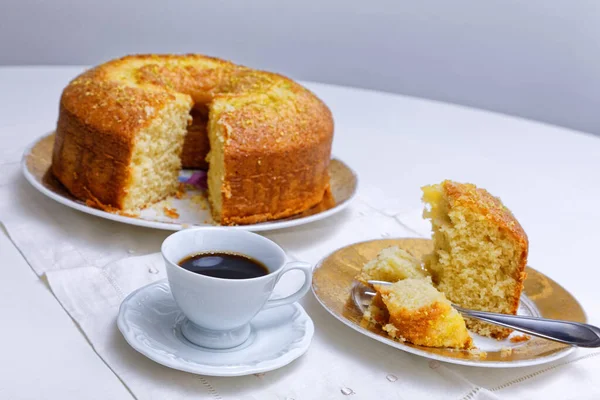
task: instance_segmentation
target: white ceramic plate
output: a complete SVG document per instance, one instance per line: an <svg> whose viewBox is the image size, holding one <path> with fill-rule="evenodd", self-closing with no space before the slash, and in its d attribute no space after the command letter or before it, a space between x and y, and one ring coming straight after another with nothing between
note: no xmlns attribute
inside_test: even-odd
<svg viewBox="0 0 600 400"><path fill-rule="evenodd" d="M162 202L142 210L139 216L129 216L105 211L91 207L71 196L68 192L48 171L51 164L51 158L55 135L51 133L35 141L25 150L22 161L22 168L25 178L39 191L50 198L64 205L82 212L103 218L127 224L159 229L175 231L190 227L207 226L214 226L207 203L203 196L203 191L188 189L183 198L179 199L172 197ZM341 161L333 158L329 166L331 188L333 199L316 206L299 215L274 221L255 224L227 227L227 228L254 231L261 231L281 229L305 224L323 219L341 211L350 204L356 194L357 188L357 176L348 166ZM165 207L176 212L179 217L173 218L166 215L164 211ZM183 170L180 177L189 175L189 171ZM204 209L200 206L205 203Z"/></svg>
<svg viewBox="0 0 600 400"><path fill-rule="evenodd" d="M197 374L213 376L239 376L265 372L283 367L299 357L307 351L314 333L313 322L300 305L296 303L274 308L260 312L251 322L252 332L247 342L233 349L221 350L213 350L197 346L188 341L181 333L181 325L185 318L173 299L168 282L164 279L139 289L128 296L121 304L117 324L127 342L137 351L156 362L171 368Z"/></svg>

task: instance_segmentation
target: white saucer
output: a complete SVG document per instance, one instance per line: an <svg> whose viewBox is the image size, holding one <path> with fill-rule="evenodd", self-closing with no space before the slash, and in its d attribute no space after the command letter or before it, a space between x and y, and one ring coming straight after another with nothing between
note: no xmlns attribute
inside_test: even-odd
<svg viewBox="0 0 600 400"><path fill-rule="evenodd" d="M174 301L167 281L163 280L138 289L127 297L121 304L117 324L127 342L136 350L152 360L168 367L196 374L215 376L238 376L265 372L285 366L306 352L310 344L314 331L313 322L300 305L296 303L267 310L260 312L251 322L252 332L248 341L234 349L216 350L196 346L181 335L181 326L185 318Z"/></svg>

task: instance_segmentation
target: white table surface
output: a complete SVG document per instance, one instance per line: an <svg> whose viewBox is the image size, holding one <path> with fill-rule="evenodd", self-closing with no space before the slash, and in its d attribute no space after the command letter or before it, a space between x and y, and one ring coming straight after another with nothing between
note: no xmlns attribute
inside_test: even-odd
<svg viewBox="0 0 600 400"><path fill-rule="evenodd" d="M576 296L587 312L590 323L600 325L600 297L596 291L600 275L595 251L599 239L600 215L600 138L560 128L492 113L413 98L321 84L308 84L332 109L336 123L334 154L344 160L358 172L362 189L367 190L375 207L382 212L401 216L420 208L420 186L447 178L475 183L500 196L521 222L530 237L530 264L557 281ZM2 230L0 234L2 289L0 297L0 342L3 346L0 362L0 399L23 399L40 398L131 399L129 392L97 355L43 282L32 271ZM0 187L16 177L23 149L36 138L54 129L61 90L83 68L77 67L20 67L0 69Z"/></svg>

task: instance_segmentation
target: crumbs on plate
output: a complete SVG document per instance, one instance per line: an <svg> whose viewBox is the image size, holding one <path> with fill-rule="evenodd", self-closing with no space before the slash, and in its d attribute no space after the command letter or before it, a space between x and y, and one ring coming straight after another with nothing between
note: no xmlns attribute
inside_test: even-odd
<svg viewBox="0 0 600 400"><path fill-rule="evenodd" d="M207 196L205 192L201 193L192 195L190 199L191 203L195 205L199 205L201 210L207 210L208 208L208 201Z"/></svg>
<svg viewBox="0 0 600 400"><path fill-rule="evenodd" d="M508 357L512 354L513 350L512 348L506 347L502 347L500 351L500 354L502 358L504 358Z"/></svg>
<svg viewBox="0 0 600 400"><path fill-rule="evenodd" d="M527 335L516 335L518 336L514 336L509 339L511 343L518 343L526 341L530 339L531 337Z"/></svg>
<svg viewBox="0 0 600 400"><path fill-rule="evenodd" d="M179 218L180 215L179 214L174 208L170 208L165 206L164 208L163 206L163 211L165 215L166 216L170 218L175 219Z"/></svg>
<svg viewBox="0 0 600 400"><path fill-rule="evenodd" d="M175 194L175 198L180 199L184 198L186 193L186 188L184 183L179 183L177 192Z"/></svg>
<svg viewBox="0 0 600 400"><path fill-rule="evenodd" d="M477 348L474 348L466 351L470 353L470 354L483 360L487 358L488 353Z"/></svg>

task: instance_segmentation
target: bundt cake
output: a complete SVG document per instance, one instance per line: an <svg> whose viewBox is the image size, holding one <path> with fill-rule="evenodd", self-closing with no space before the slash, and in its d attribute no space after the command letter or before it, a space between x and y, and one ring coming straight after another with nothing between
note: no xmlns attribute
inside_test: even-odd
<svg viewBox="0 0 600 400"><path fill-rule="evenodd" d="M201 55L137 55L110 61L85 72L69 83L62 93L51 171L73 195L93 206L110 210L136 210L176 193L179 168L208 168L208 191L213 218L224 225L253 223L286 217L303 211L319 203L329 189L328 169L333 133L333 118L327 106L307 89L287 78L277 74L255 70Z"/></svg>
<svg viewBox="0 0 600 400"><path fill-rule="evenodd" d="M393 338L419 345L431 347L445 347L461 349L469 349L473 347L473 342L466 327L464 319L446 298L443 294L434 288L429 278L421 278L415 279L409 278L397 282L391 285L373 285L377 293L366 316L381 325L383 329Z"/></svg>
<svg viewBox="0 0 600 400"><path fill-rule="evenodd" d="M426 268L431 272L434 285L452 302L466 308L514 315L517 311L524 280L526 276L525 270L528 252L528 239L522 227L512 214L500 201L485 190L470 184L462 184L446 180L440 184L423 187L423 199L428 205L423 215L432 222L434 249L424 260ZM512 330L467 318L467 326L477 333L499 339L506 338Z"/></svg>

